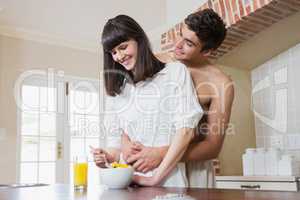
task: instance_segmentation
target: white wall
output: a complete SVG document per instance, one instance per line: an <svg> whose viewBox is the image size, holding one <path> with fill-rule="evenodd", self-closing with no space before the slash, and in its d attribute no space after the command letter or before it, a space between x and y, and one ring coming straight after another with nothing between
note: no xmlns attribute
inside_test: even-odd
<svg viewBox="0 0 300 200"><path fill-rule="evenodd" d="M207 1L208 0L167 0L167 22L169 26L171 26L176 24L184 20L187 15L193 12L198 9L201 5Z"/></svg>
<svg viewBox="0 0 300 200"><path fill-rule="evenodd" d="M251 75L250 71L246 70L223 66L220 66L225 73L230 76L234 83L235 96L232 108L230 124L229 128L227 132L222 150L219 156L221 171L221 175L242 175L242 162L241 158L246 148L256 148L255 139L255 134L254 121L253 114L251 110Z"/></svg>
<svg viewBox="0 0 300 200"><path fill-rule="evenodd" d="M258 147L278 147L296 156L297 160L300 161L300 79L300 43L294 47L276 56L253 70L252 71L252 87L260 89L253 96L253 108L259 113L255 115L256 141Z"/></svg>

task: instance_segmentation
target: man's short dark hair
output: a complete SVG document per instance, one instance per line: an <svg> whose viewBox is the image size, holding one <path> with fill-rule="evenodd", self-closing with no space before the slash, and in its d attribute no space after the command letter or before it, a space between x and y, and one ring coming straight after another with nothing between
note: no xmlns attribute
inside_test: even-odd
<svg viewBox="0 0 300 200"><path fill-rule="evenodd" d="M203 9L205 10L198 11L187 16L185 20L185 24L187 25L190 30L195 32L198 38L203 45L201 51L210 50L215 50L221 45L225 38L226 34L226 26L225 24L219 15L211 9Z"/></svg>

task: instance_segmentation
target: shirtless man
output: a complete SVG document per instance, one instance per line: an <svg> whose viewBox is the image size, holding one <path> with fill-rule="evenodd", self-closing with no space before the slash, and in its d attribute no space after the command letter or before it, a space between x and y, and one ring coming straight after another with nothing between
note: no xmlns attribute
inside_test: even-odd
<svg viewBox="0 0 300 200"><path fill-rule="evenodd" d="M197 133L193 143L191 143L182 160L187 165L187 175L190 187L214 187L214 175L211 160L216 158L221 151L226 129L230 119L232 105L234 97L234 90L232 80L226 75L215 65L210 63L207 57L211 52L219 47L223 41L226 35L226 29L223 21L211 8L191 14L185 19L185 23L181 31L181 36L175 46L174 57L187 66L191 73L198 96L198 99L204 111L204 115L198 126ZM133 163L135 170L144 173L155 168L159 165L167 151L168 146L162 147L152 147L144 146L137 142L131 141L127 135L123 133L122 138L123 145L122 151L124 159L129 163ZM166 62L166 57L160 57Z"/></svg>

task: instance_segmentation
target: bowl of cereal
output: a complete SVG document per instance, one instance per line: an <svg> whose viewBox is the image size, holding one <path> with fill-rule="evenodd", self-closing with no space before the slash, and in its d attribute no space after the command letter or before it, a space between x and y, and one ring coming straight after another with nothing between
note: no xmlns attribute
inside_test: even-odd
<svg viewBox="0 0 300 200"><path fill-rule="evenodd" d="M101 168L100 171L100 179L101 183L109 187L107 188L114 189L120 189L125 188L131 183L134 171L134 170L130 165L124 164L120 164L115 162L110 164L111 167L107 168Z"/></svg>

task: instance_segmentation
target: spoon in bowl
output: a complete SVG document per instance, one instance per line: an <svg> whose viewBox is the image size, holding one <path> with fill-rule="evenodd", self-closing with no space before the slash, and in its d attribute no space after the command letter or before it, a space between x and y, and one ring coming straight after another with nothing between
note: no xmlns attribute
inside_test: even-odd
<svg viewBox="0 0 300 200"><path fill-rule="evenodd" d="M104 157L104 161L105 163L104 164L106 168L112 168L112 167L107 160L105 154ZM89 146L90 148L92 153L97 152L95 151L99 151L98 150L90 145Z"/></svg>

